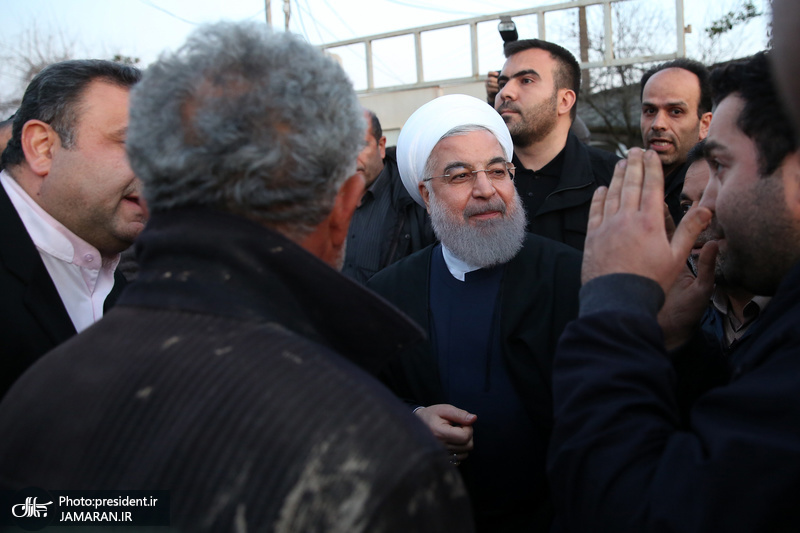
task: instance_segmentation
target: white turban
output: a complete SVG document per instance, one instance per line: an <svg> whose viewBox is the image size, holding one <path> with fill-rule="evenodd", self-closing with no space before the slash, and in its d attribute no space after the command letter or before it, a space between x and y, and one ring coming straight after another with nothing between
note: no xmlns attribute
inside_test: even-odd
<svg viewBox="0 0 800 533"><path fill-rule="evenodd" d="M508 162L513 158L513 143L507 127L500 115L486 102L471 96L456 94L439 97L423 105L412 114L403 127L398 138L396 152L399 171L406 190L418 204L425 206L417 185L422 181L427 160L436 145L446 133L458 126L476 125L484 127L493 133L502 147Z"/></svg>

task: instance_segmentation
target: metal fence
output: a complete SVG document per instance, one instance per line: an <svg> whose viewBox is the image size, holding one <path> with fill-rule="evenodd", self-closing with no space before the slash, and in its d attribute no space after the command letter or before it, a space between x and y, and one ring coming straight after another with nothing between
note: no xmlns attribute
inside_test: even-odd
<svg viewBox="0 0 800 533"><path fill-rule="evenodd" d="M556 4L494 14L379 34L321 45L321 49L333 54L337 49L359 45L363 46L363 68L366 75L366 89L358 92L380 92L432 86L447 83L461 83L479 80L484 74L479 69L479 51L480 47L478 25L485 22L500 21L501 17L519 17L536 15L538 26L538 38L547 40L547 14L602 5L603 15L604 56L598 60L581 62L581 69L668 60L685 56L684 31L683 0L675 0L675 43L674 52L634 57L617 57L614 50L612 23L612 4L631 0L574 0ZM471 63L471 76L444 80L426 80L423 64L423 33L464 26L469 27ZM404 36L413 36L416 71L416 78L414 82L391 86L376 87L373 45L377 42Z"/></svg>

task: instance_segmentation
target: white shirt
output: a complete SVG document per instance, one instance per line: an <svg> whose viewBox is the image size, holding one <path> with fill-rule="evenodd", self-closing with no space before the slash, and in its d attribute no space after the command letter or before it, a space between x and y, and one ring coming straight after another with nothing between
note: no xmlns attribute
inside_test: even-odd
<svg viewBox="0 0 800 533"><path fill-rule="evenodd" d="M113 260L104 261L98 250L77 236L56 220L39 206L10 175L3 170L0 174L0 182L4 188L35 245L78 333L102 317L104 303L114 284L114 272L120 258L118 254Z"/></svg>
<svg viewBox="0 0 800 533"><path fill-rule="evenodd" d="M481 269L479 267L475 267L465 262L454 255L442 244L443 257L446 265L453 277L463 282L465 279L465 274L474 271Z"/></svg>

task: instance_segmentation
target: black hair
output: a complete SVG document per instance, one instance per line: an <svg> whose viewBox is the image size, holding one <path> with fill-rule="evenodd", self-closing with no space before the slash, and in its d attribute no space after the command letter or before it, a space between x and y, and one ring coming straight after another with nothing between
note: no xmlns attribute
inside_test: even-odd
<svg viewBox="0 0 800 533"><path fill-rule="evenodd" d="M787 155L793 152L797 144L795 135L790 118L783 107L771 74L771 68L768 53L760 52L748 60L731 64L715 69L711 75L711 84L714 95L714 106L718 105L726 97L734 94L744 99L744 106L737 120L738 128L755 143L759 158L759 172L764 176L770 175L778 169Z"/></svg>
<svg viewBox="0 0 800 533"><path fill-rule="evenodd" d="M700 91L700 97L697 110L698 118L701 118L703 114L711 111L712 107L712 93L709 81L709 72L705 65L697 61L686 58L681 58L656 65L645 72L642 76L640 84L640 101L643 97L643 90L648 80L655 74L663 70L671 68L679 68L690 72L696 76L698 80Z"/></svg>
<svg viewBox="0 0 800 533"><path fill-rule="evenodd" d="M371 131L373 136L378 143L382 135L382 128L379 120L377 116L372 110L366 109L366 113L370 116L371 126Z"/></svg>
<svg viewBox="0 0 800 533"><path fill-rule="evenodd" d="M75 143L75 126L78 120L81 98L88 85L92 82L98 80L122 87L132 87L141 77L141 72L136 67L106 60L70 60L49 65L34 77L26 89L21 104L14 117L12 136L2 156L2 165L3 169L20 163L25 159L21 144L22 127L29 121L36 119L49 124L58 134L64 147L69 148Z"/></svg>
<svg viewBox="0 0 800 533"><path fill-rule="evenodd" d="M574 55L565 48L557 44L539 39L528 39L509 42L504 44L504 56L508 58L520 52L531 49L540 49L549 52L559 65L554 74L554 80L556 89L566 88L571 90L575 93L576 99L570 113L571 118L574 119L577 112L577 99L580 91L581 75L580 66Z"/></svg>

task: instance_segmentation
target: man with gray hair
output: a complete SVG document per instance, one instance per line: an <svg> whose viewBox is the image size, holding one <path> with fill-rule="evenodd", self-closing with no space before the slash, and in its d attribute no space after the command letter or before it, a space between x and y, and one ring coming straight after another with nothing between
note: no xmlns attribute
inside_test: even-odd
<svg viewBox="0 0 800 533"><path fill-rule="evenodd" d="M451 453L453 463L458 464L472 501L478 532L546 531L552 518L544 466L552 418L550 391L551 361L560 332L577 313L580 253L564 244L525 232L525 212L513 182L513 143L503 119L482 101L466 95L449 95L433 100L416 111L402 128L397 149L399 172L410 195L427 208L440 245L432 245L382 270L367 283L423 326L429 334L430 341L416 345L392 362L384 375L386 383L407 402Z"/></svg>
<svg viewBox="0 0 800 533"><path fill-rule="evenodd" d="M148 69L132 97L128 150L132 166L142 179L153 218L137 243L142 273L102 322L53 352L17 383L0 407L0 488L167 489L171 492L171 526L182 531L336 531L347 532L472 531L468 500L457 473L431 434L386 389L354 363L376 372L387 357L423 337L418 328L396 311L331 268L341 262L348 221L363 190L363 178L353 175L364 132L364 119L350 82L337 64L294 35L270 32L256 25L223 23L198 29L178 52L165 55Z"/></svg>

